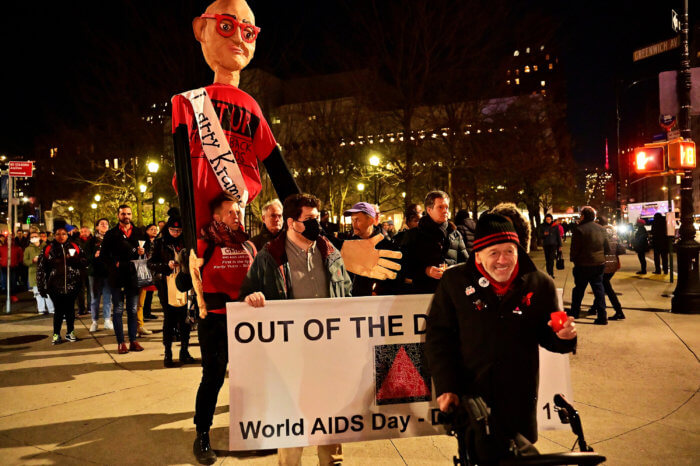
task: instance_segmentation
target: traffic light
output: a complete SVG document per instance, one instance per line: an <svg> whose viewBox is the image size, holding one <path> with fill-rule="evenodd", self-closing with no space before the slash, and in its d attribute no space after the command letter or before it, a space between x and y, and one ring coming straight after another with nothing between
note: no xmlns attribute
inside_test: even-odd
<svg viewBox="0 0 700 466"><path fill-rule="evenodd" d="M696 158L695 143L692 141L686 141L676 140L668 143L668 165L670 169L692 169L696 167Z"/></svg>
<svg viewBox="0 0 700 466"><path fill-rule="evenodd" d="M642 147L635 148L634 157L634 165L636 173L659 173L665 171L665 166L664 145L651 145Z"/></svg>

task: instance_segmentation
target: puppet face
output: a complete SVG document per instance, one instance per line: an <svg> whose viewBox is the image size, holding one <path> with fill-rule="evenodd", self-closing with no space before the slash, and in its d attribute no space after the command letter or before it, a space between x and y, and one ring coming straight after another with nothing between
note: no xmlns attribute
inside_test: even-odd
<svg viewBox="0 0 700 466"><path fill-rule="evenodd" d="M507 242L493 245L475 253L475 261L482 266L491 277L498 282L507 282L512 274L518 259L518 251L517 246L513 243Z"/></svg>
<svg viewBox="0 0 700 466"><path fill-rule="evenodd" d="M241 27L247 24L254 25L254 17L252 11L244 0L218 0L210 5L206 11L207 17L194 18L193 27L196 39L201 43L203 53L207 63L217 76L234 74L245 68L253 57L255 49L255 40L249 43L251 37L245 30L241 32ZM208 17L208 15L222 15L231 19L230 22ZM229 33L234 29L233 34ZM228 37L223 36L230 34Z"/></svg>

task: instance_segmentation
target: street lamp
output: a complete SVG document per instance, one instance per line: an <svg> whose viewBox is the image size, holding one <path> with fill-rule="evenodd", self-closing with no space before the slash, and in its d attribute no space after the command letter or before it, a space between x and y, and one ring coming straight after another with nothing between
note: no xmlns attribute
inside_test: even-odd
<svg viewBox="0 0 700 466"><path fill-rule="evenodd" d="M94 197L94 199L96 202L100 202L101 198L101 195L100 194L96 194Z"/></svg>
<svg viewBox="0 0 700 466"><path fill-rule="evenodd" d="M145 193L147 189L147 186L144 184L140 184L139 186L139 190L141 193Z"/></svg>
<svg viewBox="0 0 700 466"><path fill-rule="evenodd" d="M152 223L156 225L156 199L155 186L155 182L151 176L153 185L152 202L153 215L152 219ZM158 172L159 168L159 163L155 161L152 161L147 164L147 168L150 174L154 174Z"/></svg>
<svg viewBox="0 0 700 466"><path fill-rule="evenodd" d="M163 205L165 203L165 199L161 197L159 198L158 199L158 204Z"/></svg>
<svg viewBox="0 0 700 466"><path fill-rule="evenodd" d="M357 185L357 189L359 192L363 192L365 188L365 187L364 183L358 183Z"/></svg>
<svg viewBox="0 0 700 466"><path fill-rule="evenodd" d="M72 212L74 211L74 207L73 206L69 206L68 208L69 214L69 221L72 225Z"/></svg>
<svg viewBox="0 0 700 466"><path fill-rule="evenodd" d="M374 204L378 206L378 185L379 181L378 179L379 171L379 167L381 160L379 156L375 153L369 157L369 164L373 167L374 175Z"/></svg>
<svg viewBox="0 0 700 466"><path fill-rule="evenodd" d="M93 211L93 224L95 223L96 219L96 213L97 205L94 201L90 206Z"/></svg>

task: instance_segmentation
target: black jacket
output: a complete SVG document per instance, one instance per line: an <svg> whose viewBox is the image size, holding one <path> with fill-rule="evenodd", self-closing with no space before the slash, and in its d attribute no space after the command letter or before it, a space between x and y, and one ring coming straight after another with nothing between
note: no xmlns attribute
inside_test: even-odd
<svg viewBox="0 0 700 466"><path fill-rule="evenodd" d="M40 295L73 295L78 293L82 284L81 273L87 266L87 261L84 253L76 243L68 241L62 244L55 240L45 246L42 253L39 257L37 265L37 285ZM69 250L75 248L75 253L71 256Z"/></svg>
<svg viewBox="0 0 700 466"><path fill-rule="evenodd" d="M103 261L108 273L109 285L114 288L123 287L133 290L137 289L135 272L132 269L131 261L139 258L137 250L139 240L146 240L145 236L140 229L132 225L131 233L128 238L123 232L118 225L107 231L103 240L100 257Z"/></svg>
<svg viewBox="0 0 700 466"><path fill-rule="evenodd" d="M166 281L166 277L174 271L168 266L170 260L175 261L177 253L182 249L185 240L181 234L178 238L174 238L168 234L167 231L153 241L150 250L151 254L148 260L148 266L152 273L155 285L158 291L158 296L168 297Z"/></svg>
<svg viewBox="0 0 700 466"><path fill-rule="evenodd" d="M437 396L447 392L462 395L481 396L492 409L492 413L507 434L520 433L534 443L537 439L536 408L539 379L539 345L553 352L566 353L575 350L576 340L560 340L547 324L551 313L559 309L555 286L551 278L537 269L523 249L519 247L519 271L510 290L500 301L491 286L483 287L479 285L480 274L475 265L473 256L466 263L446 270L433 297L427 321L425 351L430 371L433 377Z"/></svg>
<svg viewBox="0 0 700 466"><path fill-rule="evenodd" d="M405 276L412 280L412 290L413 294L428 293L433 293L438 285L439 281L426 275L424 270L429 266L438 266L443 263L449 266L466 262L469 255L461 235L454 224L449 222L442 224L436 223L427 215L420 219L418 227L407 231L406 238L402 238L403 245L402 250L404 257Z"/></svg>
<svg viewBox="0 0 700 466"><path fill-rule="evenodd" d="M570 253L570 260L577 266L602 266L605 262L605 255L610 253L610 249L607 238L607 234L604 228L600 225L591 220L587 221L582 221L573 231Z"/></svg>
<svg viewBox="0 0 700 466"><path fill-rule="evenodd" d="M462 235L465 246L469 254L471 254L473 247L473 243L475 236L476 224L475 220L471 218L466 218L462 224L457 224L457 228L461 235Z"/></svg>
<svg viewBox="0 0 700 466"><path fill-rule="evenodd" d="M669 249L668 241L666 220L665 217L655 215L651 228L651 235L652 247L656 252L667 253Z"/></svg>
<svg viewBox="0 0 700 466"><path fill-rule="evenodd" d="M270 232L263 223L261 231L258 235L252 237L250 241L252 242L256 249L256 251L261 251L264 246L278 236L280 234L275 235Z"/></svg>

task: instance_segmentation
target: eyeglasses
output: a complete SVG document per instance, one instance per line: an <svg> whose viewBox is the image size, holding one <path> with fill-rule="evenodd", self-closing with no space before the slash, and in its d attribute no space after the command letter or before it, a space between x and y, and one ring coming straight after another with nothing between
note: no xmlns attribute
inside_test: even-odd
<svg viewBox="0 0 700 466"><path fill-rule="evenodd" d="M216 29L219 34L224 37L231 37L235 32L237 27L239 29L241 38L244 42L251 43L255 42L260 31L260 28L248 23L241 22L229 15L213 14L202 14L200 18L209 19L216 19Z"/></svg>

